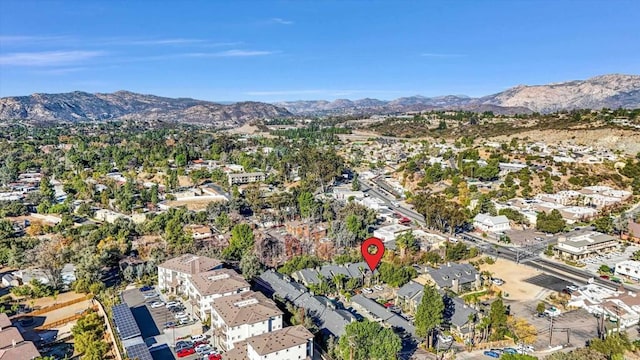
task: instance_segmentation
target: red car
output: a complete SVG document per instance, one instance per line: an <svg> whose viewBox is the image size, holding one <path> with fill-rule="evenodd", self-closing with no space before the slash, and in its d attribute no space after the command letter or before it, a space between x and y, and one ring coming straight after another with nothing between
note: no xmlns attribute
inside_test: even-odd
<svg viewBox="0 0 640 360"><path fill-rule="evenodd" d="M177 356L180 358L188 356L196 353L195 349L192 347L190 348L185 348L177 352Z"/></svg>
<svg viewBox="0 0 640 360"><path fill-rule="evenodd" d="M219 354L209 354L208 359L211 360L221 360L222 358L223 357Z"/></svg>
<svg viewBox="0 0 640 360"><path fill-rule="evenodd" d="M611 278L607 275L602 275L599 277L605 280L609 280Z"/></svg>
<svg viewBox="0 0 640 360"><path fill-rule="evenodd" d="M201 340L194 343L193 346L194 347L196 347L200 345L209 344L210 341L205 339L206 340Z"/></svg>

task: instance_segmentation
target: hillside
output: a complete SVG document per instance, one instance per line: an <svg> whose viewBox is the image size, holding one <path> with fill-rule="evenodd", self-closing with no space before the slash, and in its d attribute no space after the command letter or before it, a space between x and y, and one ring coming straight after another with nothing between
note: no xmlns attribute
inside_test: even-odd
<svg viewBox="0 0 640 360"><path fill-rule="evenodd" d="M520 85L499 93L478 98L474 98L458 95L453 95L434 97L414 96L385 101L374 99L349 100L341 99L330 102L325 100L313 101L291 101L275 103L283 107L295 114L336 114L344 115L386 113L400 113L410 111L447 110L464 110L477 112L492 111L497 114L508 114L537 112L546 113L562 110L614 108L640 108L640 75L629 75L613 74L599 76L584 80L532 86Z"/></svg>
<svg viewBox="0 0 640 360"><path fill-rule="evenodd" d="M0 98L0 120L25 119L40 121L75 121L98 120L131 119L145 119L202 124L225 127L232 126L239 126L247 122L268 118L278 118L292 116L287 110L270 104L255 102L243 102L226 105L205 101L183 98L170 98L139 94L126 91L120 91L113 93L99 93L93 94L77 91L72 93L52 94L34 94L29 96L11 97Z"/></svg>

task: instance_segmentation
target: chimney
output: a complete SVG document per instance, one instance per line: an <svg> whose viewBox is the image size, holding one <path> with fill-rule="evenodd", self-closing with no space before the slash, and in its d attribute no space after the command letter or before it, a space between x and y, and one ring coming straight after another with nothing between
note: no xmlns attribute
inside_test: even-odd
<svg viewBox="0 0 640 360"><path fill-rule="evenodd" d="M15 348L17 344L16 340L14 339L12 339L12 347L14 347Z"/></svg>
<svg viewBox="0 0 640 360"><path fill-rule="evenodd" d="M191 261L191 272L192 274L196 274L200 272L200 265L199 258L197 257L193 257Z"/></svg>

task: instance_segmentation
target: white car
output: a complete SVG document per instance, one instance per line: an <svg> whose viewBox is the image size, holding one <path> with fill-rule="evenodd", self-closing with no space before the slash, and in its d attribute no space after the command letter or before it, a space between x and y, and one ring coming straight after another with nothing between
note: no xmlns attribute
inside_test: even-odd
<svg viewBox="0 0 640 360"><path fill-rule="evenodd" d="M195 349L198 354L203 354L208 352L212 349L210 345L206 344L202 344L197 346L196 345Z"/></svg>
<svg viewBox="0 0 640 360"><path fill-rule="evenodd" d="M373 290L369 288L362 288L362 292L366 294L370 294L373 293Z"/></svg>
<svg viewBox="0 0 640 360"><path fill-rule="evenodd" d="M573 284L571 285L566 286L567 289L571 291L575 291L579 290L579 287L576 285Z"/></svg>
<svg viewBox="0 0 640 360"><path fill-rule="evenodd" d="M183 312L179 312L175 314L175 318L178 319L184 318L188 318L190 316L187 313Z"/></svg>
<svg viewBox="0 0 640 360"><path fill-rule="evenodd" d="M544 314L550 317L552 317L559 316L561 313L562 312L558 309L554 307L550 307L550 308L544 311Z"/></svg>
<svg viewBox="0 0 640 360"><path fill-rule="evenodd" d="M441 334L442 335L438 335L438 340L443 343L448 343L452 341L453 341L453 337L451 335L447 335Z"/></svg>
<svg viewBox="0 0 640 360"><path fill-rule="evenodd" d="M167 307L165 308L169 308L180 305L180 302L174 301L169 301L171 302L167 302L165 306Z"/></svg>
<svg viewBox="0 0 640 360"><path fill-rule="evenodd" d="M504 284L504 281L502 279L496 278L492 278L492 283L498 286L500 286Z"/></svg>
<svg viewBox="0 0 640 360"><path fill-rule="evenodd" d="M201 335L193 335L191 336L191 340L195 342L206 340L207 337L203 334L199 334Z"/></svg>
<svg viewBox="0 0 640 360"><path fill-rule="evenodd" d="M376 285L372 287L374 288L373 289L377 291L382 291L385 289L380 285Z"/></svg>
<svg viewBox="0 0 640 360"><path fill-rule="evenodd" d="M165 305L163 302L154 302L151 304L151 308L157 308L161 307Z"/></svg>

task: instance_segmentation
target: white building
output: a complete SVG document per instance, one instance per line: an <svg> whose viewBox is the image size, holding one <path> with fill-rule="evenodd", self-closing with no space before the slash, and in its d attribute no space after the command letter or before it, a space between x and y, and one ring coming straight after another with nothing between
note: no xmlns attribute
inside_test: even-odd
<svg viewBox="0 0 640 360"><path fill-rule="evenodd" d="M478 214L474 219L474 227L480 230L487 232L492 232L494 233L506 231L511 229L510 227L509 220L506 216L502 215L496 216L491 216L487 214Z"/></svg>
<svg viewBox="0 0 640 360"><path fill-rule="evenodd" d="M640 261L630 260L626 260L616 264L615 269L615 275L628 277L636 281L640 279Z"/></svg>
<svg viewBox="0 0 640 360"><path fill-rule="evenodd" d="M558 239L558 244L554 248L554 253L563 258L568 258L574 260L579 260L594 255L612 251L617 249L619 245L618 241L615 237L594 231L588 233L568 238L561 236Z"/></svg>
<svg viewBox="0 0 640 360"><path fill-rule="evenodd" d="M261 293L249 291L244 293L218 298L212 305L211 316L211 320L213 331L213 345L221 348L224 350L229 350L234 348L234 344L258 335L269 333L276 330L282 329L282 313L273 301L267 298Z"/></svg>
<svg viewBox="0 0 640 360"><path fill-rule="evenodd" d="M313 334L301 325L286 328L247 339L246 342L236 344L235 348L225 353L225 360L285 360L313 359Z"/></svg>
<svg viewBox="0 0 640 360"><path fill-rule="evenodd" d="M395 241L399 235L411 231L411 228L407 226L399 224L391 224L393 225L384 226L378 229L374 230L373 236L380 239L384 242Z"/></svg>
<svg viewBox="0 0 640 360"><path fill-rule="evenodd" d="M202 256L198 256L191 254L186 254L181 256L168 260L158 266L158 284L159 290L163 290L173 294L185 294L186 291L193 275L208 271L222 268L222 264L219 260Z"/></svg>

